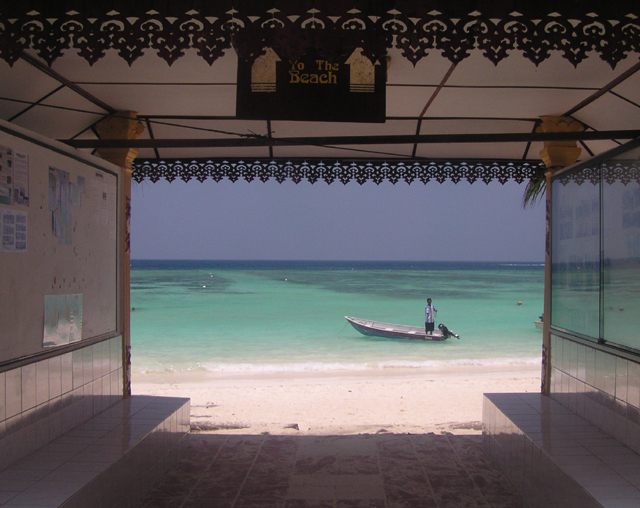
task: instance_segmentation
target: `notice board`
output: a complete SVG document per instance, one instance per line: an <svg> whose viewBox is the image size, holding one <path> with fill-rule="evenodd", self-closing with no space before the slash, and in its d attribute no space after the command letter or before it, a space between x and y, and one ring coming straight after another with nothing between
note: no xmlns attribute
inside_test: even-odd
<svg viewBox="0 0 640 508"><path fill-rule="evenodd" d="M96 157L71 149L60 143L0 121L0 226L2 234L0 251L0 364L85 340L119 333L120 272L122 193L121 169Z"/></svg>

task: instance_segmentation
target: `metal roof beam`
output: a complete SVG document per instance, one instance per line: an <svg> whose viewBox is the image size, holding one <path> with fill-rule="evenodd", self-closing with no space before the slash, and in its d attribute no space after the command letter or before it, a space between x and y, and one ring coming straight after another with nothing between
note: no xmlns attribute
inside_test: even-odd
<svg viewBox="0 0 640 508"><path fill-rule="evenodd" d="M56 72L40 60L32 56L25 52L23 52L20 57L23 60L70 89L93 104L110 113L115 113L116 109L105 103L91 94L68 79Z"/></svg>
<svg viewBox="0 0 640 508"><path fill-rule="evenodd" d="M248 135L238 138L142 139L99 139L93 140L83 139L59 140L75 148L144 148L209 147L213 148L222 147L313 146L378 145L393 144L413 144L490 143L568 141L634 139L640 137L640 129L630 130L592 131L583 132L507 133L440 134L412 135L348 136L304 137L272 138L266 136Z"/></svg>

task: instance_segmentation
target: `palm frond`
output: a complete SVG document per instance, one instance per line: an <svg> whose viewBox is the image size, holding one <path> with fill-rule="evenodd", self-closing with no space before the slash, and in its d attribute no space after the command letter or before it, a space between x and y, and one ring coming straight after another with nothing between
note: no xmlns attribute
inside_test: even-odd
<svg viewBox="0 0 640 508"><path fill-rule="evenodd" d="M528 208L532 207L546 195L546 178L544 170L539 170L528 182L523 195L523 208Z"/></svg>

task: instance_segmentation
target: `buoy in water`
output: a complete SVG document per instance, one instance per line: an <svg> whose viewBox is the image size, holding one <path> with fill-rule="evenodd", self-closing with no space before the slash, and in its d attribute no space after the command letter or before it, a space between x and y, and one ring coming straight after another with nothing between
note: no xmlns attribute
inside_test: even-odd
<svg viewBox="0 0 640 508"><path fill-rule="evenodd" d="M522 302L520 301L518 301L517 305L520 306L522 305Z"/></svg>

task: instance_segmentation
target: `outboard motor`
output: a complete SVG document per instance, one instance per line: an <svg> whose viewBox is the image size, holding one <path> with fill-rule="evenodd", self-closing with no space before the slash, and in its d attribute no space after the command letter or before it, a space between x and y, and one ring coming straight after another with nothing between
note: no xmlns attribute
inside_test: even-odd
<svg viewBox="0 0 640 508"><path fill-rule="evenodd" d="M438 328L442 333L445 338L445 339L450 337L452 336L458 339L459 339L459 335L455 334L451 331L443 324L438 324Z"/></svg>

